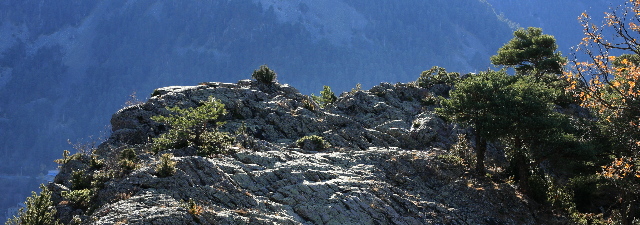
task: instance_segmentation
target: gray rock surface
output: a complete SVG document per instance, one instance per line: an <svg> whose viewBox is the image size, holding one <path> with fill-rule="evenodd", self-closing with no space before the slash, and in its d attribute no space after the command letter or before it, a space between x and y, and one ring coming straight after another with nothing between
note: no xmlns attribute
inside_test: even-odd
<svg viewBox="0 0 640 225"><path fill-rule="evenodd" d="M267 85L243 79L236 84L220 83L206 83L198 86L159 88L148 102L124 108L112 116L113 135L94 151L103 162L102 166L91 166L90 157L80 157L63 165L55 183L50 185L62 222L69 222L73 216L82 220L82 224L534 224L545 223L533 204L519 194L512 185L470 175L464 166L450 162L448 148L454 141L457 134L464 131L444 122L433 113L432 106L423 105L422 100L430 91L405 84L382 84L369 90L343 93L336 102L323 109L292 87L279 84ZM166 106L194 107L211 95L225 103L228 113L222 130L234 132L244 124L248 131L237 135L237 153L211 158L196 156L194 148L172 149L160 153L174 153L177 171L173 176L159 177L155 170L161 154L150 154L148 141L168 129L150 119L154 115L167 115ZM94 190L90 209L77 209L62 197L60 192L69 190L73 184L71 172L84 169L86 175L101 183ZM321 151L310 151L292 147L295 140L308 135L319 135L331 144L331 148ZM117 156L125 148L134 148L140 159L138 168L128 171L118 169Z"/></svg>

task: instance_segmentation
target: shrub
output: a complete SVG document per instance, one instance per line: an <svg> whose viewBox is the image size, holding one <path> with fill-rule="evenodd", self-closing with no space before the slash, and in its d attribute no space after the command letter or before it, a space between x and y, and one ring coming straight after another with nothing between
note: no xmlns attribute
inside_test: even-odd
<svg viewBox="0 0 640 225"><path fill-rule="evenodd" d="M174 175L176 171L176 162L172 160L173 156L174 155L170 153L166 153L161 155L160 160L160 164L157 165L155 171L158 177L166 177Z"/></svg>
<svg viewBox="0 0 640 225"><path fill-rule="evenodd" d="M121 153L119 157L119 161L118 162L121 167L125 170L132 170L136 168L137 166L137 162L139 161L138 157L133 148L125 148Z"/></svg>
<svg viewBox="0 0 640 225"><path fill-rule="evenodd" d="M310 150L313 151L326 149L330 147L330 144L324 140L321 136L313 135L309 136L305 136L301 138L296 141L296 145L301 148L306 150Z"/></svg>
<svg viewBox="0 0 640 225"><path fill-rule="evenodd" d="M105 164L104 160L100 159L98 155L95 154L95 150L91 155L90 157L91 159L90 164L90 168L98 170L102 168Z"/></svg>
<svg viewBox="0 0 640 225"><path fill-rule="evenodd" d="M337 98L334 93L335 92L332 92L330 87L328 86L323 86L323 91L320 92L320 96L315 96L313 93L311 96L314 101L318 102L321 107L323 108L330 104L334 103L337 99Z"/></svg>
<svg viewBox="0 0 640 225"><path fill-rule="evenodd" d="M71 181L73 190L78 190L91 188L92 179L91 175L87 175L87 173L83 170L72 171L72 176Z"/></svg>
<svg viewBox="0 0 640 225"><path fill-rule="evenodd" d="M54 160L54 162L55 162L61 165L69 163L71 161L84 161L84 154L80 152L78 152L72 155L70 155L70 151L66 150L64 150L63 153L63 158Z"/></svg>
<svg viewBox="0 0 640 225"><path fill-rule="evenodd" d="M437 157L436 158L446 163L447 163L458 166L464 165L464 159L459 156L452 153L449 153L445 154L437 155Z"/></svg>
<svg viewBox="0 0 640 225"><path fill-rule="evenodd" d="M266 84L270 84L276 82L277 74L272 70L265 64L266 65L261 65L259 69L253 71L252 78L262 83Z"/></svg>
<svg viewBox="0 0 640 225"><path fill-rule="evenodd" d="M196 216L202 214L203 210L202 206L197 205L197 204L193 199L189 199L189 200L187 203L187 210L189 214Z"/></svg>
<svg viewBox="0 0 640 225"><path fill-rule="evenodd" d="M458 134L457 138L457 142L452 145L449 152L461 158L464 162L465 163L469 165L473 164L475 154L473 150L472 146L469 140L466 135L467 134Z"/></svg>
<svg viewBox="0 0 640 225"><path fill-rule="evenodd" d="M51 200L51 191L46 188L42 183L40 186L41 190L40 196L33 192L31 197L27 197L27 201L25 202L26 208L19 209L17 218L16 216L6 222L6 224L36 225L45 224L51 224L56 225L61 224L58 219L54 218L57 212Z"/></svg>
<svg viewBox="0 0 640 225"><path fill-rule="evenodd" d="M184 132L180 132L179 130L170 130L168 133L164 133L157 137L152 139L153 143L151 147L153 152L157 153L163 150L172 149L177 149L187 147L189 144L189 137L188 133Z"/></svg>
<svg viewBox="0 0 640 225"><path fill-rule="evenodd" d="M426 88L430 88L434 85L439 84L453 85L459 78L461 74L454 72L448 72L442 67L435 66L430 69L422 72L420 76L416 82L419 87Z"/></svg>
<svg viewBox="0 0 640 225"><path fill-rule="evenodd" d="M197 155L205 157L217 154L230 154L235 152L229 148L235 139L228 134L229 133L223 132L213 131L211 132L204 132L200 137L201 140L199 140L200 144L199 148L197 150Z"/></svg>
<svg viewBox="0 0 640 225"><path fill-rule="evenodd" d="M217 127L225 123L219 119L226 114L225 106L219 100L215 100L212 96L209 100L204 102L202 106L191 108L183 109L176 107L167 109L174 114L169 116L156 116L152 117L153 120L164 123L170 126L169 132L161 135L153 140L152 150L156 153L163 150L174 148L181 148L189 146L196 147L199 155L206 156L214 154L227 154L231 152L225 151L234 140L227 133L217 132Z"/></svg>
<svg viewBox="0 0 640 225"><path fill-rule="evenodd" d="M83 189L79 190L65 191L61 192L62 197L68 200L75 208L83 209L87 210L90 206L91 200L93 196L93 192L89 189Z"/></svg>

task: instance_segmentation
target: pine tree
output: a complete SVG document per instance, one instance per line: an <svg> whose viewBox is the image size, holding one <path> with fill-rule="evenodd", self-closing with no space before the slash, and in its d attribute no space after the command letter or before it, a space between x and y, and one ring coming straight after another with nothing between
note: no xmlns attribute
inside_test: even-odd
<svg viewBox="0 0 640 225"><path fill-rule="evenodd" d="M31 197L27 197L27 201L25 202L26 208L19 209L18 216L13 218L6 222L7 225L13 224L28 225L56 225L61 224L55 216L57 212L51 200L51 193L42 183L40 187L42 191L41 191L39 195L33 191Z"/></svg>

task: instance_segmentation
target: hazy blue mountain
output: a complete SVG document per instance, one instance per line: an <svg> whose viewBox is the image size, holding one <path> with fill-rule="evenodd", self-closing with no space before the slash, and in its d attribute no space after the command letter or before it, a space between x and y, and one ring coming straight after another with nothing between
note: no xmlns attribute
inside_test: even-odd
<svg viewBox="0 0 640 225"><path fill-rule="evenodd" d="M280 83L288 83L307 94L320 91L323 85L330 85L336 93L348 90L360 82L365 89L381 82L405 82L417 79L421 71L436 65L462 73L483 70L490 66L489 59L501 45L510 39L513 30L506 19L497 16L499 12L523 26L542 26L546 33L555 34L562 46L574 39L564 39L565 28L554 30L548 21L565 20L564 9L541 15L552 8L535 3L567 6L574 1L527 1L443 0L327 0L323 1L261 0L214 1L106 0L84 1L72 0L5 0L0 3L0 175L33 177L56 167L52 160L60 157L64 149L72 150L67 141L86 143L99 138L102 132L109 132L107 125L112 114L123 106L133 92L143 101L155 88L172 85L192 85L207 81L233 82L249 78L252 70L265 63L278 72ZM34 178L11 178L25 180L18 188L13 180L0 177L0 189L9 197L1 199L0 208L21 201L30 189L36 189ZM574 10L580 12L582 7L602 4L598 1L579 1ZM539 14L520 13L529 9ZM532 18L539 18L538 22L527 23Z"/></svg>
<svg viewBox="0 0 640 225"><path fill-rule="evenodd" d="M485 0L495 8L496 12L513 22L520 27L539 27L543 28L543 32L555 36L560 49L563 54L567 55L571 52L571 48L577 45L581 40L583 36L582 28L577 19L582 12L587 12L595 19L594 22L600 21L604 15L603 13L609 11L609 7L624 4L625 1L603 0L503 0Z"/></svg>

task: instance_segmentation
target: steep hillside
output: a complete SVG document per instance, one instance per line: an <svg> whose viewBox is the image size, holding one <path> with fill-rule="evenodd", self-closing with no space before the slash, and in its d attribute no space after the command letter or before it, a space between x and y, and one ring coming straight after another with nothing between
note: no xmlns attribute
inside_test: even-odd
<svg viewBox="0 0 640 225"><path fill-rule="evenodd" d="M500 224L543 224L559 222L525 198L511 184L484 178L474 178L450 152L441 150L449 147L458 133L466 133L433 116L433 109L420 100L430 91L407 84L381 84L367 91L355 91L344 94L327 109L315 108L305 101L307 97L288 85L274 84L267 85L254 81L244 80L237 83L207 83L197 86L177 86L158 89L148 102L123 108L111 118L114 134L92 154L81 154L65 157L61 172L49 186L61 222L80 221L84 224L196 224ZM235 153L210 157L197 156L194 147L163 150L155 154L151 153L149 139L167 131L150 117L167 113L165 106L193 107L210 96L221 100L228 112L221 130L233 132L244 126L243 132L236 132L237 145L231 148ZM321 136L332 145L329 149L313 150L295 147L294 140L310 134ZM156 170L160 163L160 154L172 153L177 171L170 176ZM119 161L124 149L133 149L139 159L133 169L125 169ZM79 193L84 187L92 190L89 198L74 198L65 193ZM490 162L505 161L494 154L489 154ZM81 181L90 185L80 188Z"/></svg>

